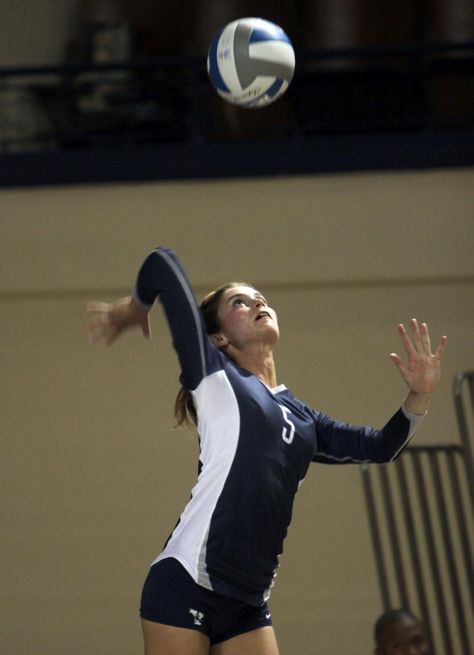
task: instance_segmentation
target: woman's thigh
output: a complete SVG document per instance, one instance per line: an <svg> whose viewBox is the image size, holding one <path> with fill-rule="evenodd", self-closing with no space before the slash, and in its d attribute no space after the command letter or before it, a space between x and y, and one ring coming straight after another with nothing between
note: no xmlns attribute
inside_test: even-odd
<svg viewBox="0 0 474 655"><path fill-rule="evenodd" d="M209 655L210 645L209 639L203 634L195 630L171 626L143 619L141 619L144 641L144 649L145 655Z"/></svg>
<svg viewBox="0 0 474 655"><path fill-rule="evenodd" d="M213 655L279 655L278 646L274 630L271 626L268 626L244 633L225 641L212 646L210 653Z"/></svg>

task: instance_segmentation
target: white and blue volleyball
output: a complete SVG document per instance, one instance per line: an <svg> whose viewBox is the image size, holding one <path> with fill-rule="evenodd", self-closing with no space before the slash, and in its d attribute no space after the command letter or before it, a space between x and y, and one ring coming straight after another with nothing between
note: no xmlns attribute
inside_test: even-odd
<svg viewBox="0 0 474 655"><path fill-rule="evenodd" d="M221 97L232 104L247 108L258 108L272 103L285 93L293 77L295 65L295 54L290 40L281 27L269 21L258 18L241 18L226 25L214 38L208 52L207 65L208 73L212 84Z"/></svg>

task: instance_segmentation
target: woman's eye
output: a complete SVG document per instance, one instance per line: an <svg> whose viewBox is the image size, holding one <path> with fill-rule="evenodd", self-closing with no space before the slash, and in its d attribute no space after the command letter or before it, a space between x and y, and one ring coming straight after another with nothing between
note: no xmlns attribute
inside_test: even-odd
<svg viewBox="0 0 474 655"><path fill-rule="evenodd" d="M236 305L244 304L244 303L243 299L239 298L238 298L234 300L233 304Z"/></svg>

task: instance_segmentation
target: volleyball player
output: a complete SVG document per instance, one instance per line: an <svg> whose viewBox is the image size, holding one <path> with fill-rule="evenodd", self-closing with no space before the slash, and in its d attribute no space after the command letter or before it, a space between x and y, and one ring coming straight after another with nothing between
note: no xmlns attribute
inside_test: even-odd
<svg viewBox="0 0 474 655"><path fill-rule="evenodd" d="M140 268L132 297L123 298L114 303L88 303L93 314L89 326L92 339L112 343L126 328L139 327L147 338L150 334L149 313L157 298L163 305L181 368L181 389L174 408L178 422L195 421L200 445L198 480L188 503L162 551L153 562L143 589L140 609L146 655L278 655L278 648L267 603L292 513L293 499L311 463L389 462L398 456L411 438L427 407L440 378L440 360L447 341L445 336L432 355L428 327L411 320L411 338L401 324L398 329L406 354L405 362L397 353L391 355L409 389L403 404L380 430L338 422L298 400L283 384L278 384L273 354L279 335L277 315L259 291L243 282L228 284L209 294L198 308L189 282L174 252L160 246L149 254Z"/></svg>

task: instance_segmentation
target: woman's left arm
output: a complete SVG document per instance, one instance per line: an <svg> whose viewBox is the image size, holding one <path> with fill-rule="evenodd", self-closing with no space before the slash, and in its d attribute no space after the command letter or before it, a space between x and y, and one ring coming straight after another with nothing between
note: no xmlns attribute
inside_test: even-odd
<svg viewBox="0 0 474 655"><path fill-rule="evenodd" d="M399 334L406 353L406 362L397 353L391 353L390 357L398 369L409 390L403 405L406 411L411 414L423 415L427 412L431 397L439 383L441 370L440 366L442 354L446 347L447 337L442 336L434 355L431 350L431 341L428 326L425 322L419 326L417 319L413 318L410 322L411 328L411 339L402 323L398 327Z"/></svg>
<svg viewBox="0 0 474 655"><path fill-rule="evenodd" d="M389 355L397 366L409 389L402 408L397 411L381 430L339 422L319 412L314 412L317 438L313 460L325 463L338 463L389 462L396 458L411 439L419 422L426 413L432 395L438 385L440 378L440 361L447 342L446 336L442 337L436 352L432 355L428 326L423 323L420 328L416 319L411 319L412 336L409 337L403 324L399 324L399 333L407 356L405 362L396 352Z"/></svg>

